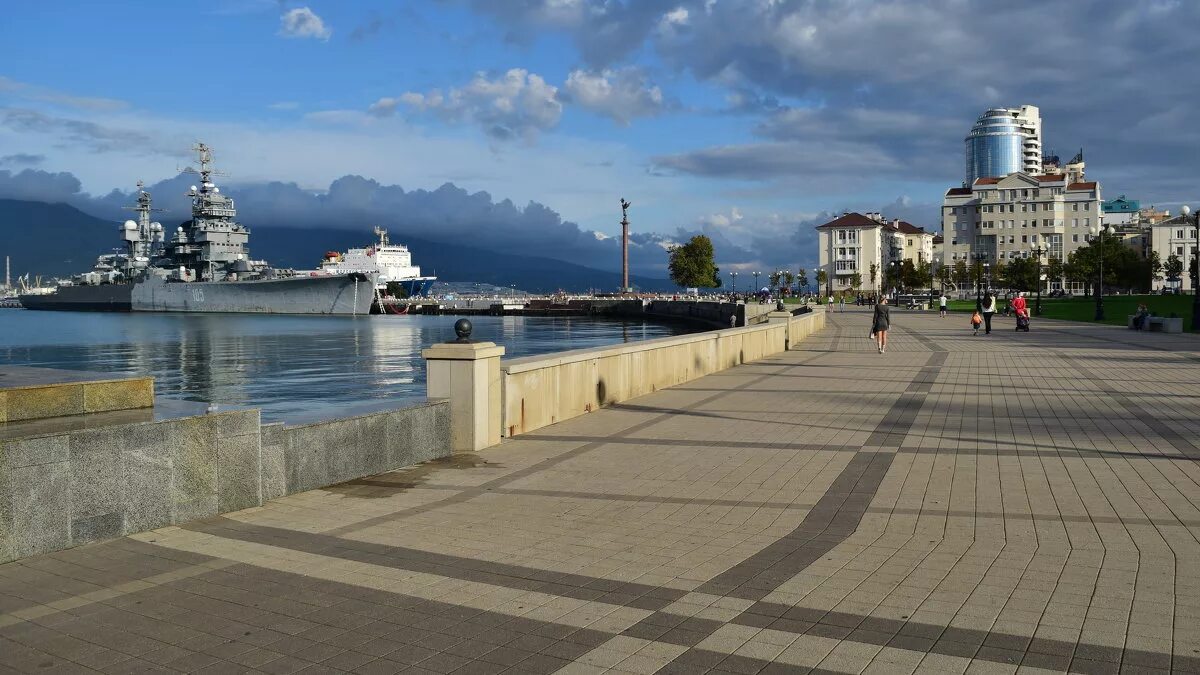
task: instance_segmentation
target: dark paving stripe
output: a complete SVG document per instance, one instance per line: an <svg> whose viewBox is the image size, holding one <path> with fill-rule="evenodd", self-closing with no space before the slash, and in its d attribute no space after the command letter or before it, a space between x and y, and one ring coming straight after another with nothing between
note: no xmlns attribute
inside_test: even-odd
<svg viewBox="0 0 1200 675"><path fill-rule="evenodd" d="M613 439L583 436L541 436L521 440L564 442L592 441L605 442L614 445L651 445L665 447L673 447L729 449L748 449L846 452L860 450L862 446L850 445L836 445L813 443L800 443L761 441L739 441L730 439L716 440L695 440L631 438L627 437ZM779 394L782 392L772 390L768 393ZM644 406L642 410L652 409Z"/></svg>
<svg viewBox="0 0 1200 675"><path fill-rule="evenodd" d="M510 588L650 610L660 609L687 593L683 591L627 582L621 582L580 575L429 552L417 549L346 539L333 536L251 524L220 517L186 524L179 527L228 539L243 541L405 570Z"/></svg>
<svg viewBox="0 0 1200 675"><path fill-rule="evenodd" d="M770 365L774 370L751 379L739 385L728 388L687 405L661 413L652 418L614 433L610 436L559 454L474 487L467 488L459 493L441 500L371 518L327 531L326 534L338 536L355 533L371 527L453 504L462 503L487 493L493 489L516 481L605 446L619 439L626 438L679 414L685 414L724 397L747 389L777 374L786 372L820 356L820 354L812 354L802 362L785 365ZM539 440L539 434L535 431L516 440ZM760 367L767 364L755 362ZM743 367L756 365L747 363Z"/></svg>
<svg viewBox="0 0 1200 675"><path fill-rule="evenodd" d="M0 565L0 614L49 603L170 572L174 572L215 559L204 555L179 551L170 551L132 539L115 539L42 556L36 556Z"/></svg>
<svg viewBox="0 0 1200 675"><path fill-rule="evenodd" d="M549 675L614 637L613 633L486 611L249 565L235 565L222 570L134 592L117 599L63 612L65 620L47 626L25 623L0 628L0 664L26 672L81 672L80 666L108 670L118 663L121 672L171 672L204 669L211 672L294 672L310 667L332 672L370 666L368 672L421 672L498 673L502 671Z"/></svg>
<svg viewBox="0 0 1200 675"><path fill-rule="evenodd" d="M906 328L901 328L900 331L903 334L913 338L932 352L938 353L948 351L935 341L920 333Z"/></svg>
<svg viewBox="0 0 1200 675"><path fill-rule="evenodd" d="M873 452L860 452L852 458L824 495L809 512L799 526L787 535L697 588L698 592L755 600L761 599L829 552L854 532L891 464L895 453Z"/></svg>
<svg viewBox="0 0 1200 675"><path fill-rule="evenodd" d="M624 631L622 635L648 640L662 642L689 647L693 647L718 630L725 623L714 620L682 616L664 612L655 612Z"/></svg>
<svg viewBox="0 0 1200 675"><path fill-rule="evenodd" d="M952 627L806 608L758 601L730 623L868 644L970 658L1013 665L1030 665L1029 660L1047 662L1054 659L1053 669L1066 670L1070 663L1073 671L1083 672L1084 661L1107 663L1118 666L1123 663L1166 668L1171 666L1171 654L1054 640L974 629ZM1176 657L1175 669L1200 666L1200 658Z"/></svg>
<svg viewBox="0 0 1200 675"><path fill-rule="evenodd" d="M690 649L666 666L656 672L655 675L692 675L711 672L717 675L735 674L764 675L848 675L843 671L836 671L818 668L802 667L777 663L755 658L728 654L702 649Z"/></svg>

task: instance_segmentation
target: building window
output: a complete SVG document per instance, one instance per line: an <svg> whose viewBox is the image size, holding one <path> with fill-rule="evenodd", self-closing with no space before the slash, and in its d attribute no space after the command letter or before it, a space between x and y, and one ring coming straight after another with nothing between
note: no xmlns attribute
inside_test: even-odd
<svg viewBox="0 0 1200 675"><path fill-rule="evenodd" d="M1089 227L1090 225L1090 218L1085 218L1084 221L1084 227Z"/></svg>
<svg viewBox="0 0 1200 675"><path fill-rule="evenodd" d="M1078 211L1078 203L1074 203L1076 204L1072 204L1072 210L1074 211Z"/></svg>
<svg viewBox="0 0 1200 675"><path fill-rule="evenodd" d="M1178 246L1176 252L1177 255L1183 255L1183 248L1182 246Z"/></svg>
<svg viewBox="0 0 1200 675"><path fill-rule="evenodd" d="M1085 211L1089 211L1090 209L1091 204L1089 203L1084 203L1083 206Z"/></svg>
<svg viewBox="0 0 1200 675"><path fill-rule="evenodd" d="M1078 243L1079 241L1079 236L1078 234L1074 234L1073 236L1072 234L1072 239L1073 243Z"/></svg>
<svg viewBox="0 0 1200 675"><path fill-rule="evenodd" d="M1182 239L1183 237L1183 230L1177 230L1176 238L1178 239Z"/></svg>

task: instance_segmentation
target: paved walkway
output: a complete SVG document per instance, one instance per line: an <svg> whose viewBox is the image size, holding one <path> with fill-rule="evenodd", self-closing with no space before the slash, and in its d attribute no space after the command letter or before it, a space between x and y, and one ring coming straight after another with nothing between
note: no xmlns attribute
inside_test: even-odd
<svg viewBox="0 0 1200 675"><path fill-rule="evenodd" d="M1010 672L1198 672L1200 664L1200 340L1046 321L1019 335L1002 319L992 336L971 337L963 316L944 319L896 310L890 352L879 356L868 341L866 312L833 314L830 327L797 350L541 430L484 452L299 495L224 517L0 566L0 670L29 672L137 672L577 673Z"/></svg>

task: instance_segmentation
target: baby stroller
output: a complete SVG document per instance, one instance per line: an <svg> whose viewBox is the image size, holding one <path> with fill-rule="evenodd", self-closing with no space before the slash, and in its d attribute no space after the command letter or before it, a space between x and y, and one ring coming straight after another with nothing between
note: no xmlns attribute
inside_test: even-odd
<svg viewBox="0 0 1200 675"><path fill-rule="evenodd" d="M1015 298L1011 304L1013 310L1016 316L1016 331L1023 331L1028 332L1030 327L1030 313L1025 298L1019 295Z"/></svg>

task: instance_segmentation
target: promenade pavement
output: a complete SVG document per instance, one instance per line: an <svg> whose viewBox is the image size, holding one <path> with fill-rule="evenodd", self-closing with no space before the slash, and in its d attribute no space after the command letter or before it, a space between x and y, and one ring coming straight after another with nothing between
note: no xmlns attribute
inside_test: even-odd
<svg viewBox="0 0 1200 675"><path fill-rule="evenodd" d="M1200 342L1195 337L1137 333L1117 328L1037 320L1028 335L1001 318L993 335L972 337L962 314L946 318L894 309L889 353L880 356L867 338L868 312L833 313L828 328L787 352L521 436L489 450L276 500L260 508L0 566L0 671L6 672L525 673L725 673L1200 672Z"/></svg>

